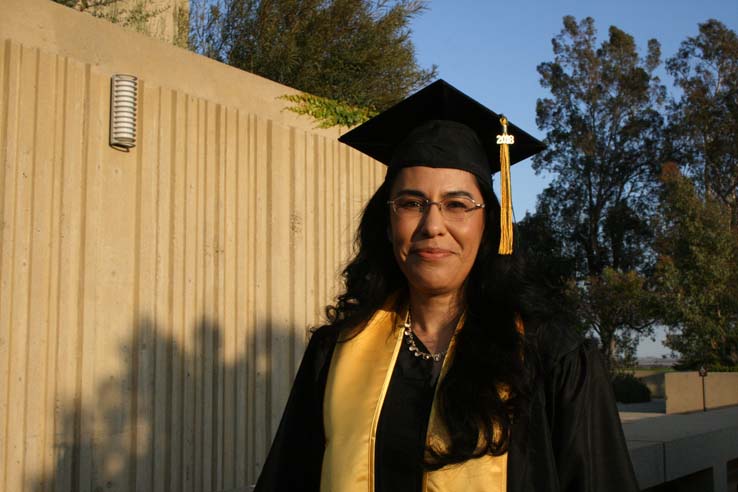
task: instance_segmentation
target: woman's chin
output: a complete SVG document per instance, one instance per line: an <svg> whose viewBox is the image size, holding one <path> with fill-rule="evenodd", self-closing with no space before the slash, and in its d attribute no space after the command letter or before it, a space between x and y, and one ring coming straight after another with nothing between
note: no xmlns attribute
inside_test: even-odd
<svg viewBox="0 0 738 492"><path fill-rule="evenodd" d="M455 293L459 291L461 286L454 282L445 281L438 279L432 279L414 278L408 282L411 291L420 294L431 296L446 295Z"/></svg>

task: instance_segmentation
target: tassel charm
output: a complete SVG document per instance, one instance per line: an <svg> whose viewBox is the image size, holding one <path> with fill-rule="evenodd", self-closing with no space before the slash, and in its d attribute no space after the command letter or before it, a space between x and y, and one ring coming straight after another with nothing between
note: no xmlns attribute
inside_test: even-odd
<svg viewBox="0 0 738 492"><path fill-rule="evenodd" d="M501 185L501 231L499 248L498 253L501 255L511 255L513 250L512 200L511 195L510 161L509 144L514 144L514 136L507 133L507 129L508 123L506 117L500 116L500 122L503 130L501 135L497 135L497 144L500 145L500 163Z"/></svg>

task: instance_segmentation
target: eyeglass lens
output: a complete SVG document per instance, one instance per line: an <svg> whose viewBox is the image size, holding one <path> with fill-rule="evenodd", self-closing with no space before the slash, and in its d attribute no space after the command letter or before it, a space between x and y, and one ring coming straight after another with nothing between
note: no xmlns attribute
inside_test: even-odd
<svg viewBox="0 0 738 492"><path fill-rule="evenodd" d="M477 204L469 198L463 197L452 197L444 199L439 202L433 202L429 200L412 196L401 196L392 201L394 210L398 216L405 217L417 217L421 216L426 212L428 208L434 204L438 205L443 216L448 219L453 220L464 220L470 211L478 208Z"/></svg>

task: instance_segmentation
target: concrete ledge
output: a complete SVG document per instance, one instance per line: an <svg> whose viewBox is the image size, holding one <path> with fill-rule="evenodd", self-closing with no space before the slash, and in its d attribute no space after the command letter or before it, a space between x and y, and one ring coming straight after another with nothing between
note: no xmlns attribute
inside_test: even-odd
<svg viewBox="0 0 738 492"><path fill-rule="evenodd" d="M664 447L662 442L656 441L644 441L628 440L628 447L638 482L641 489L652 487L660 484L664 482L665 473L664 466Z"/></svg>
<svg viewBox="0 0 738 492"><path fill-rule="evenodd" d="M665 415L661 417L627 422L623 422L623 428L640 488L644 489L691 476L706 470L712 470L712 480L714 492L728 492L728 463L738 459L738 406L704 412L678 415Z"/></svg>

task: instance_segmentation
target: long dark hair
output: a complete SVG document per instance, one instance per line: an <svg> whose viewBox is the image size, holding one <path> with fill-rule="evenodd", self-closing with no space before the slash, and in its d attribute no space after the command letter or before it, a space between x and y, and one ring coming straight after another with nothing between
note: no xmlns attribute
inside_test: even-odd
<svg viewBox="0 0 738 492"><path fill-rule="evenodd" d="M476 259L465 285L466 318L464 326L456 335L455 355L438 389L438 410L449 436L445 450L431 449L426 450L425 467L435 469L487 454L500 455L508 450L513 420L524 412L529 400L532 377L533 346L527 341L530 337L516 329L516 316L525 321L529 311L526 305L526 285L519 256L498 256L500 212L496 199L489 186L479 182L485 204L485 228ZM387 233L389 226L389 211L387 203L393 179L389 176L371 198L364 209L355 241L355 255L343 271L345 290L337 299L336 304L325 308L330 325L340 330L362 329L376 310L384 304L390 295L400 291L400 301L407 300L407 281L397 265Z"/></svg>

